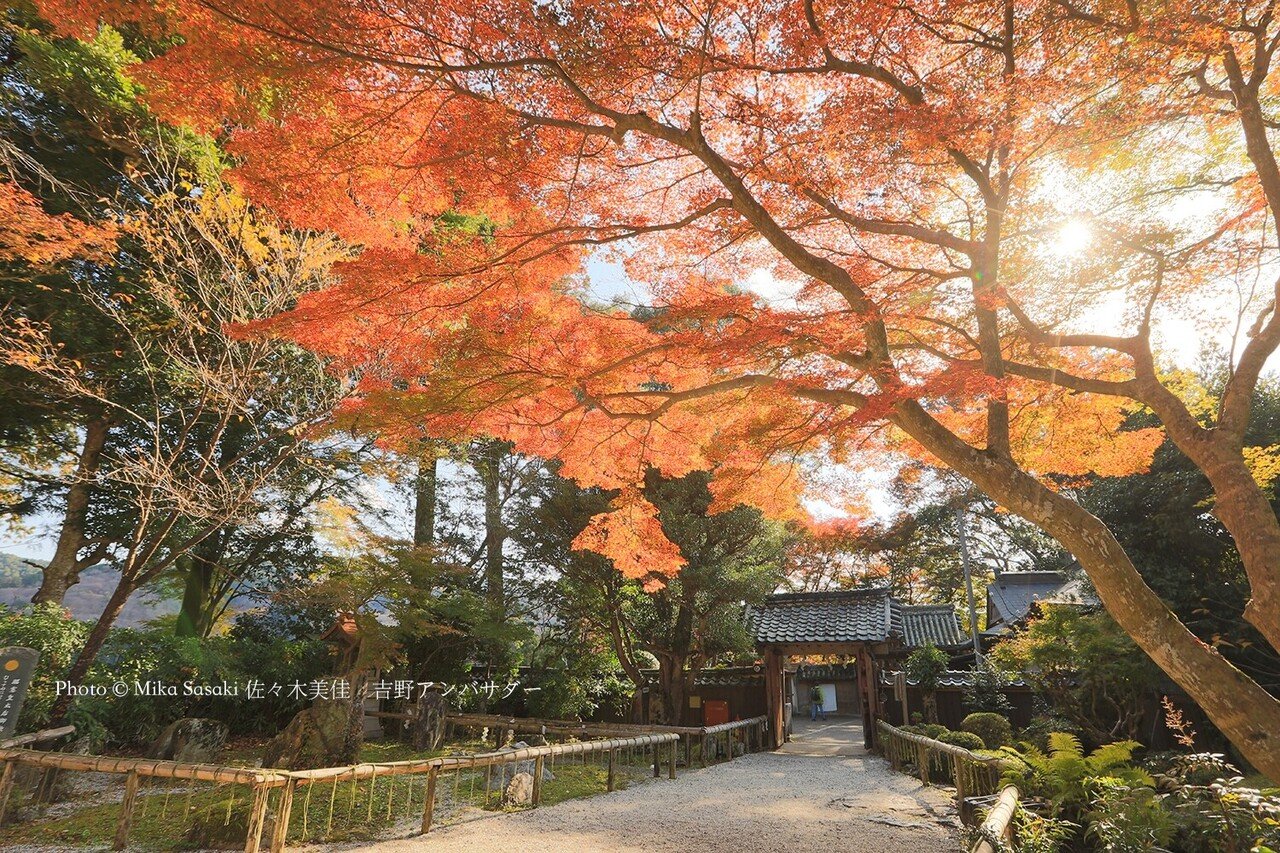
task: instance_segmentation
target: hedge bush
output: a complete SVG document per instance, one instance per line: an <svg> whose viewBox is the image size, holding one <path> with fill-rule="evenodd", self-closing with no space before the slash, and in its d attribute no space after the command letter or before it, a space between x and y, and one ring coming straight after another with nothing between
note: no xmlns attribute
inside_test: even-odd
<svg viewBox="0 0 1280 853"><path fill-rule="evenodd" d="M985 744L981 737L970 732L962 731L948 731L936 738L940 742L957 746L970 750L979 750L985 748Z"/></svg>
<svg viewBox="0 0 1280 853"><path fill-rule="evenodd" d="M1011 725L1007 719L1000 715L992 712L979 712L968 715L961 724L961 731L971 733L979 737L988 749L998 749L1011 744L1013 735Z"/></svg>

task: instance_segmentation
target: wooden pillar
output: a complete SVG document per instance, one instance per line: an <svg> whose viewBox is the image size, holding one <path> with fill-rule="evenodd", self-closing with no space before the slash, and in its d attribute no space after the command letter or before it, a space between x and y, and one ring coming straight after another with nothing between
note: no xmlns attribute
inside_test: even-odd
<svg viewBox="0 0 1280 853"><path fill-rule="evenodd" d="M784 721L784 690L783 657L774 649L770 648L765 651L764 660L767 715L770 731L771 749L781 748L785 740Z"/></svg>
<svg viewBox="0 0 1280 853"><path fill-rule="evenodd" d="M672 780L676 779L676 773L678 742L673 741L670 746L670 750L668 774L668 778Z"/></svg>
<svg viewBox="0 0 1280 853"><path fill-rule="evenodd" d="M540 755L535 760L533 775L533 785L531 798L531 802L534 807L540 804L544 762L544 756Z"/></svg>
<svg viewBox="0 0 1280 853"><path fill-rule="evenodd" d="M607 791L612 792L615 787L615 770L618 750L615 748L609 750L608 757L607 782Z"/></svg>
<svg viewBox="0 0 1280 853"><path fill-rule="evenodd" d="M875 667L869 647L863 645L857 653L857 669L863 703L864 747L869 750L874 748L876 741L876 725L879 718L878 709L878 690L875 681Z"/></svg>
<svg viewBox="0 0 1280 853"><path fill-rule="evenodd" d="M259 850L261 835L264 825L268 798L270 789L266 785L259 784L254 786L254 794L250 811L245 848L245 853L255 853Z"/></svg>
<svg viewBox="0 0 1280 853"><path fill-rule="evenodd" d="M685 733L687 734L682 735L685 743L685 760L686 768L691 770L693 765L692 754L692 745L693 747L692 735Z"/></svg>
<svg viewBox="0 0 1280 853"><path fill-rule="evenodd" d="M134 809L136 804L140 780L137 770L132 770L127 774L124 795L120 810L113 846L113 850L125 850L128 845L128 838L132 822Z"/></svg>
<svg viewBox="0 0 1280 853"><path fill-rule="evenodd" d="M14 783L14 779L16 767L16 762L9 760L3 761L3 767L0 771L0 824L4 823L3 822Z"/></svg>
<svg viewBox="0 0 1280 853"><path fill-rule="evenodd" d="M653 778L659 778L661 774L661 766L660 743L653 743Z"/></svg>
<svg viewBox="0 0 1280 853"><path fill-rule="evenodd" d="M427 784L424 799L421 827L421 833L426 834L430 829L432 824L435 794L439 765L433 765L428 772ZM489 790L486 785L486 795Z"/></svg>
<svg viewBox="0 0 1280 853"><path fill-rule="evenodd" d="M296 783L296 779L289 779L282 789L271 839L270 848L271 853L280 853L285 849L287 838L292 804Z"/></svg>

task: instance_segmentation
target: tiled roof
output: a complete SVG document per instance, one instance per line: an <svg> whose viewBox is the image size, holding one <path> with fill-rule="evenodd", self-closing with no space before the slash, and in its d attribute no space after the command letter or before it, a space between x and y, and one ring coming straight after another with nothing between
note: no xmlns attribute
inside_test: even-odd
<svg viewBox="0 0 1280 853"><path fill-rule="evenodd" d="M709 667L700 671L695 680L695 686L700 687L759 685L763 685L765 681L763 667L757 664L753 666L735 666ZM647 668L641 671L654 680L658 674L658 669Z"/></svg>
<svg viewBox="0 0 1280 853"><path fill-rule="evenodd" d="M989 627L1000 623L1013 624L1027 616L1033 602L1049 598L1061 588L1067 580L1062 573L1054 571L1024 571L1020 572L1002 572L987 586L988 612Z"/></svg>
<svg viewBox="0 0 1280 853"><path fill-rule="evenodd" d="M777 594L767 597L762 604L749 609L748 623L757 644L883 642L892 635L902 635L900 608L893 607L887 589L872 589L806 593Z"/></svg>
<svg viewBox="0 0 1280 853"><path fill-rule="evenodd" d="M905 645L910 648L917 648L923 646L927 640L939 647L961 646L968 641L962 631L954 608L949 605L901 605L903 636Z"/></svg>
<svg viewBox="0 0 1280 853"><path fill-rule="evenodd" d="M939 675L939 687L946 688L964 688L972 684L974 674L970 671L958 670L947 670ZM892 686L899 673L898 671L881 670L881 686ZM1018 676L1006 682L1006 686L1019 687L1026 687L1027 683ZM907 685L915 686L917 682L907 679Z"/></svg>

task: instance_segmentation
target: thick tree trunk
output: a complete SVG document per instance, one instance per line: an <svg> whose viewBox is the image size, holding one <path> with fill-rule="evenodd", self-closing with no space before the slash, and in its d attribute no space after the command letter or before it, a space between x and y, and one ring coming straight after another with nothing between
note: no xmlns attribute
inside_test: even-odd
<svg viewBox="0 0 1280 853"><path fill-rule="evenodd" d="M111 629L134 589L134 584L123 575L101 615L88 636L83 647L63 679L73 686L81 685L107 638ZM72 702L72 697L64 694L55 703L51 710L49 726L58 726L63 722Z"/></svg>
<svg viewBox="0 0 1280 853"><path fill-rule="evenodd" d="M1250 583L1251 597L1243 615L1267 640L1274 649L1280 651L1280 523L1267 496L1253 478L1238 450L1233 448L1213 448L1200 459L1192 458L1208 477L1215 494L1214 514L1221 521L1233 538Z"/></svg>
<svg viewBox="0 0 1280 853"><path fill-rule="evenodd" d="M93 477L99 465L109 429L106 419L94 419L85 426L85 436L73 480L67 491L65 511L54 554L43 572L42 583L32 599L33 603L52 602L61 603L70 587L77 583L81 566L79 555L86 542L85 526L91 495Z"/></svg>
<svg viewBox="0 0 1280 853"><path fill-rule="evenodd" d="M659 657L658 685L661 695L667 725L684 725L690 686L685 667L686 662L684 658L665 655Z"/></svg>
<svg viewBox="0 0 1280 853"><path fill-rule="evenodd" d="M488 441L481 449L475 466L482 482L485 524L485 581L486 595L492 618L500 622L506 615L503 548L507 534L502 519L500 485L500 462L506 454L505 444L495 441Z"/></svg>
<svg viewBox="0 0 1280 853"><path fill-rule="evenodd" d="M182 560L187 563L186 580L182 602L175 629L176 637L207 637L212 629L212 616L216 608L211 600L213 594L214 582L217 566L217 559L205 545L211 542L212 538L192 549Z"/></svg>
<svg viewBox="0 0 1280 853"><path fill-rule="evenodd" d="M438 459L432 452L419 459L417 474L415 478L415 511L413 544L418 547L429 547L435 544L436 507L438 484Z"/></svg>
<svg viewBox="0 0 1280 853"><path fill-rule="evenodd" d="M1248 761L1273 780L1280 780L1280 702L1187 629L1147 584L1106 525L1069 498L1051 490L1007 461L974 450L949 432L913 401L899 405L894 421L952 468L966 476L990 497L1045 530L1077 558L1092 581L1106 609L1145 652L1196 701L1217 727L1235 744Z"/></svg>

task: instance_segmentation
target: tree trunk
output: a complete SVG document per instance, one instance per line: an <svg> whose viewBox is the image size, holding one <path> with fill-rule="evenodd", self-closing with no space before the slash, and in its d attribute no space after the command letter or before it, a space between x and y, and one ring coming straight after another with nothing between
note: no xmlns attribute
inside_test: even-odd
<svg viewBox="0 0 1280 853"><path fill-rule="evenodd" d="M1207 476L1215 493L1214 514L1224 525L1233 539L1250 583L1251 597L1244 611L1244 618L1258 630L1275 650L1280 651L1280 523L1269 500L1252 476L1236 448L1213 448L1203 461L1192 458Z"/></svg>
<svg viewBox="0 0 1280 853"><path fill-rule="evenodd" d="M507 452L504 443L488 440L480 450L475 466L482 482L484 502L485 532L485 589L491 616L496 622L504 621L506 614L503 548L507 533L502 522L500 483L500 462Z"/></svg>
<svg viewBox="0 0 1280 853"><path fill-rule="evenodd" d="M684 658L661 654L658 658L658 687L660 691L667 725L683 725L685 717L689 692L689 685L686 678Z"/></svg>
<svg viewBox="0 0 1280 853"><path fill-rule="evenodd" d="M86 640L85 644L63 679L73 686L78 686L82 684L89 670L105 642L113 626L134 588L133 584L127 576L123 575ZM58 698L51 710L49 726L54 727L62 724L72 702L72 697L65 694Z"/></svg>
<svg viewBox="0 0 1280 853"><path fill-rule="evenodd" d="M417 474L415 478L415 511L413 544L417 547L429 547L435 544L436 505L438 486L438 459L433 452L429 452L419 459Z"/></svg>
<svg viewBox="0 0 1280 853"><path fill-rule="evenodd" d="M182 558L187 565L186 580L182 602L175 629L175 635L181 637L207 637L212 629L212 616L216 608L210 600L213 591L217 562L215 537L210 537Z"/></svg>
<svg viewBox="0 0 1280 853"><path fill-rule="evenodd" d="M1069 550L1080 562L1096 588L1104 606L1136 643L1201 706L1205 713L1256 768L1274 780L1280 779L1280 702L1189 631L1150 588L1107 526L1077 503L1049 489L1010 462L972 449L927 414L916 402L900 403L894 421L952 468L966 476L993 499L1040 527Z"/></svg>
<svg viewBox="0 0 1280 853"><path fill-rule="evenodd" d="M77 582L80 569L79 554L86 542L85 524L91 496L93 477L99 465L109 430L107 420L99 418L89 421L85 428L85 436L73 480L67 491L65 512L54 554L43 572L42 583L32 599L33 603L51 602L62 603L68 589Z"/></svg>

